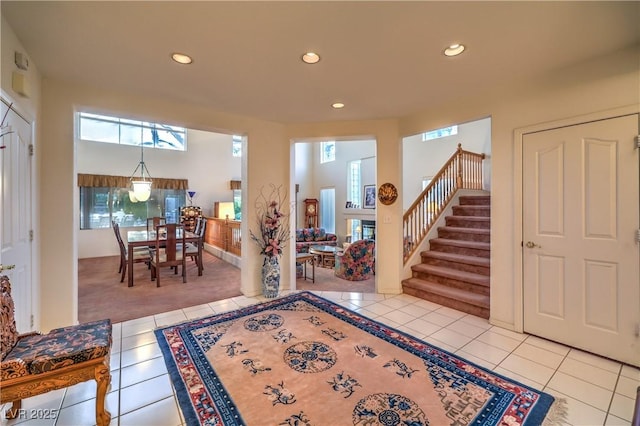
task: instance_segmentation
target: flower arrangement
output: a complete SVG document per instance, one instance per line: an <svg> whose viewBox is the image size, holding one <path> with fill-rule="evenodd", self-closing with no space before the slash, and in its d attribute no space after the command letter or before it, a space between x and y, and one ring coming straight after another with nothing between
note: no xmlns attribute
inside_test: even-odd
<svg viewBox="0 0 640 426"><path fill-rule="evenodd" d="M284 212L280 209L288 205L286 194L283 195L282 185L277 187L271 183L271 191L267 196L264 192L264 188L261 189L260 195L256 201L255 207L257 213L259 233L255 234L250 230L251 239L257 243L261 250L261 253L268 257L272 257L279 256L290 237L289 220L289 212Z"/></svg>

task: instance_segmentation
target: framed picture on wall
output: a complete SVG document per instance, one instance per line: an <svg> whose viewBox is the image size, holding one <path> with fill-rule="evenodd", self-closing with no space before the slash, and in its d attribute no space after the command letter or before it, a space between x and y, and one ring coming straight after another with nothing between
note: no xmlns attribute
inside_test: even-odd
<svg viewBox="0 0 640 426"><path fill-rule="evenodd" d="M376 202L376 189L375 185L365 185L364 187L363 204L363 208L368 209L374 209Z"/></svg>

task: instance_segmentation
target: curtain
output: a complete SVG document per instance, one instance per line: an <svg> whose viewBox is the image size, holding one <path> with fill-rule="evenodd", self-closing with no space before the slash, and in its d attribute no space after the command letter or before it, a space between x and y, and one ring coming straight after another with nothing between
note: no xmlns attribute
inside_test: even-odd
<svg viewBox="0 0 640 426"><path fill-rule="evenodd" d="M130 177L124 176L98 175L90 174L78 174L78 187L98 187L121 188L126 188L130 186ZM152 178L152 189L163 189L186 190L188 189L188 179Z"/></svg>

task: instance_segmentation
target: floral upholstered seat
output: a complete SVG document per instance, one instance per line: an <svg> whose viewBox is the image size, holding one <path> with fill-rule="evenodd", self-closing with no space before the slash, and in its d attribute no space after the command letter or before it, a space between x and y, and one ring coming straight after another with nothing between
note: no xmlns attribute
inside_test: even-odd
<svg viewBox="0 0 640 426"><path fill-rule="evenodd" d="M46 335L36 334L27 335L17 341L6 361L2 363L0 374L0 381L31 374L38 374L106 356L109 352L111 344L111 324L109 319L53 330Z"/></svg>
<svg viewBox="0 0 640 426"><path fill-rule="evenodd" d="M365 280L371 277L375 272L375 240L369 239L355 241L342 253L337 253L335 257L335 276L344 279L354 281Z"/></svg>
<svg viewBox="0 0 640 426"><path fill-rule="evenodd" d="M1 304L0 319L0 404L13 403L5 416L14 419L20 412L22 399L70 386L85 381L95 379L97 384L96 411L96 425L101 426L109 424L111 416L105 409L105 397L111 381L109 359L112 340L112 327L109 319L102 320L55 329L45 335L34 332L21 335L17 333L10 281L5 275L0 280L0 300Z"/></svg>

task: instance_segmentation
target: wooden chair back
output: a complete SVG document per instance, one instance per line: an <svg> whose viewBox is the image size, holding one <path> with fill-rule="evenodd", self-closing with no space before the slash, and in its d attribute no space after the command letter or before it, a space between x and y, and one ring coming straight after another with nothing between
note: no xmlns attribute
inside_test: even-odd
<svg viewBox="0 0 640 426"><path fill-rule="evenodd" d="M160 276L158 269L164 267L172 267L177 271L178 266L182 267L183 282L186 282L186 243L184 226L181 224L167 224L165 225L159 225L156 229L156 243L151 260L151 279L156 281L157 287L160 287Z"/></svg>
<svg viewBox="0 0 640 426"><path fill-rule="evenodd" d="M152 218L147 218L147 232L156 230L157 227L161 225L165 225L167 223L165 217L150 217Z"/></svg>

